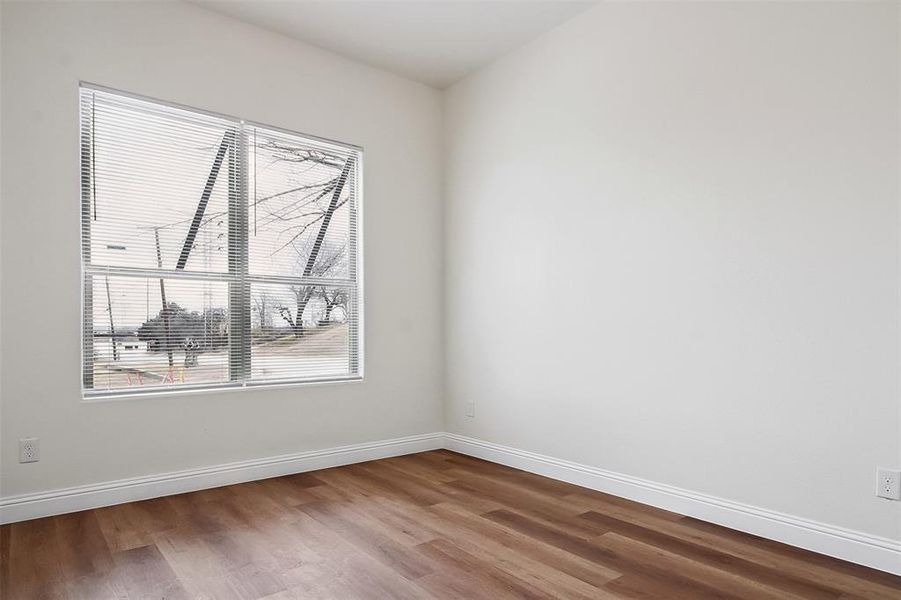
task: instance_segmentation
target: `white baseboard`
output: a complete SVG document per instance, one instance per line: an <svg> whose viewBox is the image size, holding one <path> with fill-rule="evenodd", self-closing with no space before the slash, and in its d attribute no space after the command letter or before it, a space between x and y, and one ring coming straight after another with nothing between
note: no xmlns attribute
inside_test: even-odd
<svg viewBox="0 0 901 600"><path fill-rule="evenodd" d="M250 481L443 448L622 497L859 564L901 575L901 542L846 529L593 467L450 433L427 434L240 462L31 494L0 498L0 524L14 522Z"/></svg>
<svg viewBox="0 0 901 600"><path fill-rule="evenodd" d="M846 529L744 504L593 467L449 433L445 437L445 448L468 455L632 500L766 538L884 571L901 575L901 542Z"/></svg>
<svg viewBox="0 0 901 600"><path fill-rule="evenodd" d="M48 492L0 498L0 524L66 513L250 481L442 448L444 437L442 433L427 434L279 456L161 474L56 490Z"/></svg>

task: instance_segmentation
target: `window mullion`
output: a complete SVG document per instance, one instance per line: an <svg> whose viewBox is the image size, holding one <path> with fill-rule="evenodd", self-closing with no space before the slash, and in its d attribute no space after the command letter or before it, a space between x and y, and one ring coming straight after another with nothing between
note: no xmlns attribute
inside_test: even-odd
<svg viewBox="0 0 901 600"><path fill-rule="evenodd" d="M248 220L247 216L248 198L247 175L247 137L243 123L236 126L232 145L230 149L228 163L229 199L229 271L233 276L229 286L229 310L231 317L231 332L229 348L229 368L230 380L243 382L249 379L250 367L250 291L247 279L248 263Z"/></svg>
<svg viewBox="0 0 901 600"><path fill-rule="evenodd" d="M154 279L159 278L178 280L182 279L227 282L238 278L234 274L227 272L193 271L153 268L139 268L100 264L89 264L84 266L85 273L89 275L104 275L111 274L124 277L137 277Z"/></svg>

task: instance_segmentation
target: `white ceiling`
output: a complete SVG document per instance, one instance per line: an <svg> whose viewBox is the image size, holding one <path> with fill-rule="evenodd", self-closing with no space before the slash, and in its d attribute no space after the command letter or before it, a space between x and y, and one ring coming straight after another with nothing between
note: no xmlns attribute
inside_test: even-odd
<svg viewBox="0 0 901 600"><path fill-rule="evenodd" d="M405 1L193 0L195 4L264 28L275 31L362 62L394 72L439 88L446 87L466 75L593 5L595 1L552 1L522 0L492 1L449 1L411 0Z"/></svg>

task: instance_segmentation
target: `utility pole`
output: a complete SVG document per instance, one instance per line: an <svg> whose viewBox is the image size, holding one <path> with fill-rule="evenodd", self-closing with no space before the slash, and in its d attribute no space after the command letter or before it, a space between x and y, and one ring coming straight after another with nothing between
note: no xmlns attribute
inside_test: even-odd
<svg viewBox="0 0 901 600"><path fill-rule="evenodd" d="M105 276L105 283L108 305L108 309L110 326L110 335L112 346L112 356L114 361L118 361L118 354L116 344L114 321L111 300L109 281L108 276Z"/></svg>
<svg viewBox="0 0 901 600"><path fill-rule="evenodd" d="M161 315L164 327L164 341L167 351L169 368L172 369L174 365L173 356L171 345L171 337L169 317L169 310L166 297L164 278L160 277L159 281L162 306ZM158 268L163 269L159 234L159 228L154 228Z"/></svg>

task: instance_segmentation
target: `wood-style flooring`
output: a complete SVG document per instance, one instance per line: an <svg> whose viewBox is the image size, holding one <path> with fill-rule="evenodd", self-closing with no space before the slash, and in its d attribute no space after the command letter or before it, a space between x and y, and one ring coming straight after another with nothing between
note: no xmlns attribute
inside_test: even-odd
<svg viewBox="0 0 901 600"><path fill-rule="evenodd" d="M459 598L463 599L746 598L901 599L900 578L615 497L446 451L434 451L12 524L0 528L0 595L5 600L56 598L249 599Z"/></svg>

